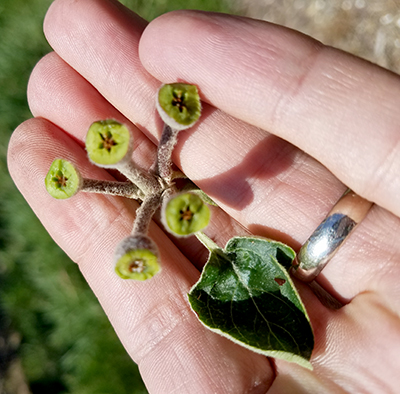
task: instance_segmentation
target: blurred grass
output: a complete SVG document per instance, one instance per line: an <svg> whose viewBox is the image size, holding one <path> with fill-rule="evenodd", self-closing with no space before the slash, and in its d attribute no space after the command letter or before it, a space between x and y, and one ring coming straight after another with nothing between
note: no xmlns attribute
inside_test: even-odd
<svg viewBox="0 0 400 394"><path fill-rule="evenodd" d="M139 393L146 392L136 366L125 352L97 301L81 275L78 269L54 243L17 190L9 176L6 165L7 144L12 132L21 122L31 117L26 98L26 88L30 72L38 60L51 50L42 33L43 19L51 0L1 0L0 9L0 204L0 392L4 393L7 383L7 370L14 360L21 363L26 382L25 392L38 393L110 394ZM225 0L124 0L123 3L148 20L173 9L189 8L225 12L230 11ZM21 382L19 391L8 385L7 394L22 393Z"/></svg>

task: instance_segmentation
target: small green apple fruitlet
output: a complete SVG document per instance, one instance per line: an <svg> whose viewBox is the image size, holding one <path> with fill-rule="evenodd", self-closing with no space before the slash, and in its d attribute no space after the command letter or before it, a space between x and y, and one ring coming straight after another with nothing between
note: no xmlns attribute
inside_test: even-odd
<svg viewBox="0 0 400 394"><path fill-rule="evenodd" d="M208 328L257 353L297 363L307 368L312 368L309 361L314 343L314 337L307 313L287 270L295 256L295 252L287 245L257 237L233 237L223 250L202 232L210 220L210 211L206 203L216 204L181 172L172 170L172 152L177 142L179 133L195 124L201 115L201 104L197 86L180 83L161 85L156 98L156 108L164 124L154 163L149 172L137 167L132 159L133 143L129 128L113 119L99 120L90 125L86 138L86 149L90 161L100 167L116 169L127 178L126 182L83 179L73 164L61 159L54 160L45 179L46 188L50 195L58 199L64 199L74 196L78 191L121 196L135 199L140 203L130 235L117 245L114 255L115 272L121 279L146 281L161 271L157 246L148 234L152 217L161 207L161 220L167 230L176 236L187 236L194 234L210 252L209 258L197 283L193 286L188 295L189 303L200 321Z"/></svg>
<svg viewBox="0 0 400 394"><path fill-rule="evenodd" d="M115 271L122 279L132 279L142 281L146 280L152 277L160 271L160 266L158 260L158 251L156 246L152 240L147 236L142 234L132 235L128 237L120 243L115 252Z"/></svg>
<svg viewBox="0 0 400 394"><path fill-rule="evenodd" d="M108 167L113 166L125 158L130 159L128 156L131 150L131 141L129 129L124 125L111 119L94 122L90 127L87 134L85 143L89 158L94 164L104 167Z"/></svg>
<svg viewBox="0 0 400 394"><path fill-rule="evenodd" d="M65 160L61 159L57 159L53 161L47 174L45 180L46 189L51 196L57 199L66 199L71 197L77 193L80 189L82 183L82 179L79 172L73 164Z"/></svg>
<svg viewBox="0 0 400 394"><path fill-rule="evenodd" d="M173 233L180 236L188 236L204 229L208 225L210 218L210 210L200 197L200 196L193 193L183 193L171 197L166 203L165 207L163 210L163 224Z"/></svg>
<svg viewBox="0 0 400 394"><path fill-rule="evenodd" d="M173 128L178 130L182 130L192 126L199 119L201 112L201 103L198 92L197 87L193 85L189 85L181 83L165 84L159 89L158 96L156 103L157 108L163 121L168 124Z"/></svg>

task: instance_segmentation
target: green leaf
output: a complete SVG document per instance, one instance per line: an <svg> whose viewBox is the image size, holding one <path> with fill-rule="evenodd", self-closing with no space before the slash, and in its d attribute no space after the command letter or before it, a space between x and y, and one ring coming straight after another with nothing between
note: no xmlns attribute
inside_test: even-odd
<svg viewBox="0 0 400 394"><path fill-rule="evenodd" d="M281 243L254 237L235 237L230 240L224 250L218 248L211 251L208 261L204 268L200 279L189 292L189 302L203 324L208 328L257 353L297 363L307 368L313 369L309 361L314 344L314 338L308 315L296 289L285 267L289 267L296 254L291 248Z"/></svg>

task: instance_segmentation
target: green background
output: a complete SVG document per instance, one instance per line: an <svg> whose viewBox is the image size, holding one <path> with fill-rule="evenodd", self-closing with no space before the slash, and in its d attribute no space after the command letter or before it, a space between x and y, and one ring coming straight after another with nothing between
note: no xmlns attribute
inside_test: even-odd
<svg viewBox="0 0 400 394"><path fill-rule="evenodd" d="M31 117L26 100L26 87L30 73L37 61L50 50L42 31L42 23L51 0L1 0L0 9L0 230L0 393L68 393L81 394L146 393L136 366L123 349L98 302L82 277L77 267L53 242L14 185L7 171L6 160L7 144L13 130L22 122ZM231 11L224 0L124 0L124 4L148 20L173 9L189 8L227 12Z"/></svg>

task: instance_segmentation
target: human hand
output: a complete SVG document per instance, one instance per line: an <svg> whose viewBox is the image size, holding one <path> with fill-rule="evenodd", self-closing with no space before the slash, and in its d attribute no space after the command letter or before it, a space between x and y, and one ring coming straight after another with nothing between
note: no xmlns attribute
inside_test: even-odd
<svg viewBox="0 0 400 394"><path fill-rule="evenodd" d="M28 90L29 103L35 118L22 124L13 135L9 150L9 169L17 185L56 242L76 261L104 308L128 352L138 364L150 393L246 393L283 393L394 392L398 386L400 334L399 235L400 228L398 123L399 77L363 61L322 45L293 31L258 21L229 16L191 12L167 13L149 25L119 4L102 0L56 0L45 20L45 34L55 51L44 58L33 71ZM201 121L181 137L173 158L180 168L222 207L226 214L217 211L207 233L221 246L232 236L245 231L283 241L298 249L347 187L377 204L316 280L346 305L336 312L323 307L307 285L296 282L310 316L317 342L311 360L314 372L283 361L272 362L204 329L189 308L185 294L197 279L205 257L201 249L169 239L155 223L150 234L160 248L163 271L148 282L140 283L118 279L111 265L115 245L130 232L136 204L114 197L80 194L67 201L54 201L46 192L43 181L52 160L59 156L77 162L84 176L112 180L110 173L89 164L82 146L85 133L92 121L108 118L134 123L135 157L144 168L151 164L161 126L154 109L154 94L161 83L181 80L198 86L206 103Z"/></svg>

